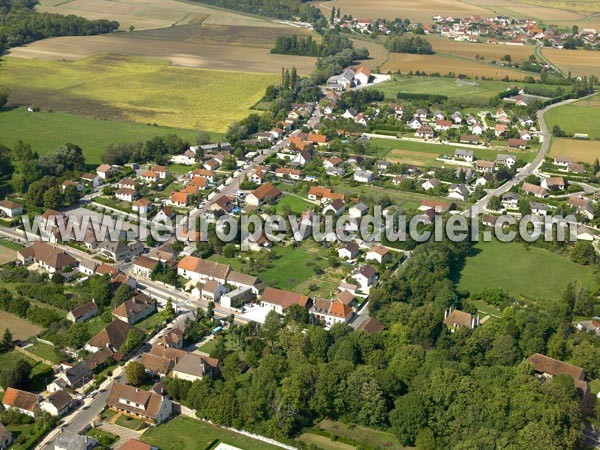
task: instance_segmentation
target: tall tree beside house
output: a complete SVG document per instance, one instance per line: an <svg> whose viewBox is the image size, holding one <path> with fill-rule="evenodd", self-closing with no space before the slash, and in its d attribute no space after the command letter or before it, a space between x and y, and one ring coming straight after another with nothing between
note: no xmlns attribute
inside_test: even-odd
<svg viewBox="0 0 600 450"><path fill-rule="evenodd" d="M144 366L140 363L136 361L130 361L125 368L127 381L128 384L133 386L138 387L144 384L147 379L147 375Z"/></svg>

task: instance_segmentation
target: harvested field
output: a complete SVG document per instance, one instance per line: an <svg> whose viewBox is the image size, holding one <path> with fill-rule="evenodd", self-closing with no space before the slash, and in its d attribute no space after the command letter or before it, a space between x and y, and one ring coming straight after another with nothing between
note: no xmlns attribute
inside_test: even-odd
<svg viewBox="0 0 600 450"><path fill-rule="evenodd" d="M42 328L30 322L19 317L4 311L0 311L0 333L3 333L6 328L10 329L15 339L26 340L42 331Z"/></svg>
<svg viewBox="0 0 600 450"><path fill-rule="evenodd" d="M3 241L0 248L0 265L3 265L7 263L15 261L17 258L17 252L14 250L7 247L10 243L3 240Z"/></svg>
<svg viewBox="0 0 600 450"><path fill-rule="evenodd" d="M361 48L366 47L369 51L369 59L361 63L369 67L372 71L379 67L386 63L388 59L388 52L383 45L377 42L368 41L360 39L352 39L355 48Z"/></svg>
<svg viewBox="0 0 600 450"><path fill-rule="evenodd" d="M84 37L63 37L48 39L12 49L9 55L21 58L40 59L50 61L75 61L102 53L164 59L178 66L222 70L230 70L238 72L280 73L282 67L296 66L300 74L310 74L314 69L315 58L271 54L267 48L187 42L180 42L158 39L130 39L125 35L108 35Z"/></svg>
<svg viewBox="0 0 600 450"><path fill-rule="evenodd" d="M367 1L355 0L338 0L328 2L316 1L315 4L320 6L327 17L333 6L340 8L343 14L351 14L354 18L367 19L382 18L393 19L397 17L408 18L413 22L431 22L432 17L438 15L449 15L457 17L465 17L476 15L483 17L492 17L494 13L483 8L460 1L452 0L371 0Z"/></svg>
<svg viewBox="0 0 600 450"><path fill-rule="evenodd" d="M565 72L571 71L572 75L583 76L595 75L596 77L600 77L600 52L596 51L580 50L566 50L550 48L545 48L542 53L549 61L558 66Z"/></svg>
<svg viewBox="0 0 600 450"><path fill-rule="evenodd" d="M272 75L192 69L171 66L166 62L155 59L124 57L116 55L101 55L74 62L55 62L9 57L5 59L3 82L11 91L11 103L18 105L35 105L41 108L97 118L128 120L185 128L224 131L231 122L246 117L250 107L262 97L267 86L275 82L279 77Z"/></svg>
<svg viewBox="0 0 600 450"><path fill-rule="evenodd" d="M535 76L535 75L485 63L471 62L465 59L455 58L439 55L421 55L392 53L387 63L382 66L382 72L396 72L407 73L410 71L423 71L428 74L437 73L444 75L449 73L460 74L472 77L480 76L489 77L496 79L501 79L507 76L511 79L522 79L526 76Z"/></svg>
<svg viewBox="0 0 600 450"><path fill-rule="evenodd" d="M66 15L71 14L85 17L89 19L106 19L119 21L122 30L127 30L131 25L138 29L146 29L166 27L173 25L202 21L207 24L285 27L284 25L254 17L247 16L226 11L213 9L202 5L173 0L121 0L117 1L107 0L41 0L38 10Z"/></svg>
<svg viewBox="0 0 600 450"><path fill-rule="evenodd" d="M576 161L592 163L600 156L600 141L584 140L580 140L565 138L553 138L550 154L551 157L561 156L566 157L571 157Z"/></svg>
<svg viewBox="0 0 600 450"><path fill-rule="evenodd" d="M431 35L426 37L432 44L434 51L441 53L473 59L478 55L482 57L487 61L500 61L504 55L510 55L513 61L518 62L526 60L534 51L534 46L513 46L463 42L454 41L438 35Z"/></svg>

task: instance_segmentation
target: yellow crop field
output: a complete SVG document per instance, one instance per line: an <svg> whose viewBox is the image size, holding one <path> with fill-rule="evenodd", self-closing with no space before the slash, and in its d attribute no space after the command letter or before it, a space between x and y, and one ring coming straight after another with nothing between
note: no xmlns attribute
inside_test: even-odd
<svg viewBox="0 0 600 450"><path fill-rule="evenodd" d="M3 65L3 83L11 92L10 100L13 104L38 106L42 108L91 117L126 120L185 128L215 131L225 131L229 124L246 116L250 107L263 97L266 87L279 80L277 75L182 68L172 66L167 62L155 59L109 55L99 55L75 62L59 62L7 57Z"/></svg>
<svg viewBox="0 0 600 450"><path fill-rule="evenodd" d="M550 48L543 48L543 54L549 61L558 66L565 72L571 71L572 74L578 76L586 76L593 75L600 77L600 52L583 50L566 50Z"/></svg>
<svg viewBox="0 0 600 450"><path fill-rule="evenodd" d="M490 77L496 79L501 79L507 76L512 79L522 79L526 76L535 76L535 74L528 74L507 68L484 63L472 62L462 59L448 57L441 55L420 55L392 53L387 63L382 66L382 72L395 72L399 70L404 74L410 71L423 71L429 74L438 72L443 75L445 75L451 72L457 75L462 74L471 77L481 76Z"/></svg>
<svg viewBox="0 0 600 450"><path fill-rule="evenodd" d="M586 140L580 140L565 138L554 138L551 146L550 156L554 157L558 156L571 157L576 161L593 163L596 158L600 157L600 141Z"/></svg>

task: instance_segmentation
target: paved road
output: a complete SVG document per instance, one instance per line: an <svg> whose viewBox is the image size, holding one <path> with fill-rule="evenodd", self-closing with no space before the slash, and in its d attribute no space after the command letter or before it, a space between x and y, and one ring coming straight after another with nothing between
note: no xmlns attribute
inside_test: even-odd
<svg viewBox="0 0 600 450"><path fill-rule="evenodd" d="M583 97L579 99L572 99L551 105L537 112L537 118L540 125L540 130L544 139L538 153L532 162L522 168L515 177L496 189L486 191L486 196L479 200L470 208L462 214L472 217L482 214L487 204L492 196L498 196L508 191L514 186L522 182L528 176L532 174L537 174L551 146L552 136L544 119L544 113L557 107L562 106L579 101L588 97Z"/></svg>

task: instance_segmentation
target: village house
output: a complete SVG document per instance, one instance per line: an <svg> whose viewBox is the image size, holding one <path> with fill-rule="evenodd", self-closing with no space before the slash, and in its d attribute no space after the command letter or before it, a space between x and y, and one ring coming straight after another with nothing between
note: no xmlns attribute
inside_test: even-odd
<svg viewBox="0 0 600 450"><path fill-rule="evenodd" d="M80 178L83 182L87 184L91 184L92 188L96 188L102 184L100 176L96 174L88 173L83 173Z"/></svg>
<svg viewBox="0 0 600 450"><path fill-rule="evenodd" d="M279 314L283 314L285 310L293 304L297 304L305 308L310 307L310 300L307 296L271 287L267 287L260 298L261 306L266 308Z"/></svg>
<svg viewBox="0 0 600 450"><path fill-rule="evenodd" d="M134 258L143 253L144 249L143 243L139 241L127 242L120 239L118 241L106 240L98 243L98 247L101 253L104 257L112 259L116 262L125 260L129 258Z"/></svg>
<svg viewBox="0 0 600 450"><path fill-rule="evenodd" d="M434 130L431 125L426 124L419 127L416 132L416 136L426 139L432 139L436 136Z"/></svg>
<svg viewBox="0 0 600 450"><path fill-rule="evenodd" d="M176 192L172 192L172 193L169 199L169 203L173 206L182 207L186 207L189 205L189 201L190 195L185 192L180 191Z"/></svg>
<svg viewBox="0 0 600 450"><path fill-rule="evenodd" d="M550 177L544 178L541 182L541 186L546 189L550 191L564 190L567 185L566 180L562 177Z"/></svg>
<svg viewBox="0 0 600 450"><path fill-rule="evenodd" d="M173 378L176 378L192 382L201 380L205 378L214 379L218 373L219 360L205 356L192 353L186 353L174 366L171 373Z"/></svg>
<svg viewBox="0 0 600 450"><path fill-rule="evenodd" d="M515 165L516 161L516 160L513 156L504 154L498 154L496 160L496 164L499 165L503 165L509 168L511 168Z"/></svg>
<svg viewBox="0 0 600 450"><path fill-rule="evenodd" d="M435 124L435 130L438 131L446 131L450 129L454 123L450 120L436 119Z"/></svg>
<svg viewBox="0 0 600 450"><path fill-rule="evenodd" d="M208 181L212 183L214 182L215 174L213 171L199 168L194 170L191 173L192 178L196 178L199 177L204 178Z"/></svg>
<svg viewBox="0 0 600 450"><path fill-rule="evenodd" d="M526 360L532 365L535 372L545 378L551 379L555 376L562 375L566 375L573 379L576 391L581 395L584 396L589 392L589 386L585 378L585 371L581 368L549 357L539 353L535 353Z"/></svg>
<svg viewBox="0 0 600 450"><path fill-rule="evenodd" d="M485 173L490 173L494 172L496 164L492 161L482 160L476 160L475 165L476 169L481 171Z"/></svg>
<svg viewBox="0 0 600 450"><path fill-rule="evenodd" d="M265 203L273 202L279 199L283 195L281 191L271 183L267 182L246 196L246 204L253 206L259 206Z"/></svg>
<svg viewBox="0 0 600 450"><path fill-rule="evenodd" d="M137 194L135 190L126 188L121 188L123 189L118 189L115 193L115 197L119 200L127 202L132 202L137 198Z"/></svg>
<svg viewBox="0 0 600 450"><path fill-rule="evenodd" d="M361 291L368 292L369 288L376 282L377 278L377 272L370 264L366 264L356 269L351 273L351 278L355 280L358 284Z"/></svg>
<svg viewBox="0 0 600 450"><path fill-rule="evenodd" d="M192 291L192 295L198 298L204 299L209 301L218 302L223 294L227 293L229 290L225 285L215 280L210 280L205 283L199 283Z"/></svg>
<svg viewBox="0 0 600 450"><path fill-rule="evenodd" d="M365 261L373 261L381 264L389 260L392 256L389 250L381 245L376 245L368 250L365 255Z"/></svg>
<svg viewBox="0 0 600 450"><path fill-rule="evenodd" d="M249 288L255 295L259 293L263 286L262 281L255 276L249 275L231 270L227 276L227 284L237 288Z"/></svg>
<svg viewBox="0 0 600 450"><path fill-rule="evenodd" d="M354 181L364 183L369 183L373 181L374 177L374 176L373 172L366 170L358 170L354 172L353 177Z"/></svg>
<svg viewBox="0 0 600 450"><path fill-rule="evenodd" d="M168 168L164 166L156 165L151 168L151 171L157 174L158 174L159 178L163 179L167 178L170 174L170 172Z"/></svg>
<svg viewBox="0 0 600 450"><path fill-rule="evenodd" d="M114 319L114 320L94 336L86 343L85 348L88 351L93 353L105 348L117 353L127 339L129 331L133 331L141 337L144 333L136 327L118 319Z"/></svg>
<svg viewBox="0 0 600 450"><path fill-rule="evenodd" d="M110 178L114 176L118 173L118 168L115 167L108 164L103 164L99 166L98 166L96 170L96 172L98 176L101 180L105 180Z"/></svg>
<svg viewBox="0 0 600 450"><path fill-rule="evenodd" d="M588 199L581 197L570 196L567 203L571 206L576 208L578 213L583 215L589 220L593 220L595 216L592 202Z"/></svg>
<svg viewBox="0 0 600 450"><path fill-rule="evenodd" d="M510 148L519 149L526 149L528 144L526 140L520 139L512 138L508 140L508 144Z"/></svg>
<svg viewBox="0 0 600 450"><path fill-rule="evenodd" d="M520 199L520 195L518 193L512 192L506 192L502 194L501 198L501 202L504 207L508 209L517 209L518 207L518 203Z"/></svg>
<svg viewBox="0 0 600 450"><path fill-rule="evenodd" d="M54 441L53 450L90 450L97 445L96 441L86 435L83 435L69 431L61 427L58 435Z"/></svg>
<svg viewBox="0 0 600 450"><path fill-rule="evenodd" d="M231 270L229 265L219 263L191 256L186 256L179 262L177 267L178 275L202 283L212 280L216 280L222 284L226 284L227 278Z"/></svg>
<svg viewBox="0 0 600 450"><path fill-rule="evenodd" d="M172 414L172 403L168 398L153 391L147 391L117 382L113 382L111 389L106 402L107 407L121 413L141 420L152 425L158 425L168 419Z"/></svg>
<svg viewBox="0 0 600 450"><path fill-rule="evenodd" d="M368 213L369 208L366 204L362 203L358 203L349 208L349 209L348 213L350 217L355 218L359 218L363 216Z"/></svg>
<svg viewBox="0 0 600 450"><path fill-rule="evenodd" d="M17 259L25 265L36 263L43 269L52 274L63 271L71 267L77 267L77 260L69 254L55 246L44 242L37 241L30 246L20 249L17 253Z"/></svg>
<svg viewBox="0 0 600 450"><path fill-rule="evenodd" d="M569 157L561 157L559 156L554 158L554 165L559 166L565 167L565 169L568 165L574 163L573 158Z"/></svg>
<svg viewBox="0 0 600 450"><path fill-rule="evenodd" d="M40 408L53 416L58 417L62 417L72 409L73 405L73 400L71 396L66 392L61 390L50 394L40 403Z"/></svg>
<svg viewBox="0 0 600 450"><path fill-rule="evenodd" d="M460 159L466 162L471 163L473 162L474 158L474 153L472 150L456 149L455 150L454 155L455 159Z"/></svg>
<svg viewBox="0 0 600 450"><path fill-rule="evenodd" d="M39 406L38 396L32 393L9 387L4 392L2 403L5 409L14 409L33 418L36 410Z"/></svg>
<svg viewBox="0 0 600 450"><path fill-rule="evenodd" d="M352 308L337 300L330 301L330 300L320 298L316 300L314 304L310 309L310 313L325 322L326 326L331 326L336 323L347 323L352 318L353 314Z"/></svg>
<svg viewBox="0 0 600 450"><path fill-rule="evenodd" d="M302 173L301 171L297 169L287 168L283 167L285 168L277 168L275 172L276 177L281 178L287 178L295 180L300 180L302 177Z"/></svg>
<svg viewBox="0 0 600 450"><path fill-rule="evenodd" d="M359 253L359 245L353 242L349 242L344 246L338 249L337 254L341 259L350 260L354 259Z"/></svg>
<svg viewBox="0 0 600 450"><path fill-rule="evenodd" d="M462 184L451 184L448 189L448 198L456 199L459 200L464 201L468 198L470 194L469 190L466 185Z"/></svg>
<svg viewBox="0 0 600 450"><path fill-rule="evenodd" d="M23 206L17 203L6 199L0 202L0 211L6 216L12 218L23 213Z"/></svg>
<svg viewBox="0 0 600 450"><path fill-rule="evenodd" d="M445 202L442 201L425 199L424 201L423 199L419 208L420 211L424 211L433 210L436 214L441 214L449 211L449 205Z"/></svg>
<svg viewBox="0 0 600 450"><path fill-rule="evenodd" d="M153 207L152 203L147 199L143 198L137 200L132 203L132 211L137 212L140 214L147 214L152 211Z"/></svg>
<svg viewBox="0 0 600 450"><path fill-rule="evenodd" d="M157 309L157 301L145 294L140 292L130 299L120 305L111 312L113 316L129 324L134 324L140 321L156 311Z"/></svg>
<svg viewBox="0 0 600 450"><path fill-rule="evenodd" d="M310 186L308 193L308 200L318 201L323 204L328 203L336 199L345 200L345 194L341 193L335 193L329 188L318 186Z"/></svg>
<svg viewBox="0 0 600 450"><path fill-rule="evenodd" d="M464 328L473 329L480 325L480 320L479 316L474 316L471 314L459 310L453 309L451 307L445 310L444 319L443 323L453 332L460 328Z"/></svg>
<svg viewBox="0 0 600 450"><path fill-rule="evenodd" d="M72 310L67 314L66 318L72 322L77 323L85 322L87 320L98 315L98 307L93 298L92 301L86 303L77 307Z"/></svg>
<svg viewBox="0 0 600 450"><path fill-rule="evenodd" d="M529 183L524 182L521 188L521 189L525 194L529 194L539 198L545 198L547 195L547 191L545 188Z"/></svg>
<svg viewBox="0 0 600 450"><path fill-rule="evenodd" d="M548 212L548 205L544 203L536 202L531 202L530 206L531 210L532 213L539 216L546 216Z"/></svg>
<svg viewBox="0 0 600 450"><path fill-rule="evenodd" d="M427 180L421 184L421 187L426 191L434 189L440 184L440 180L436 178L432 178Z"/></svg>

